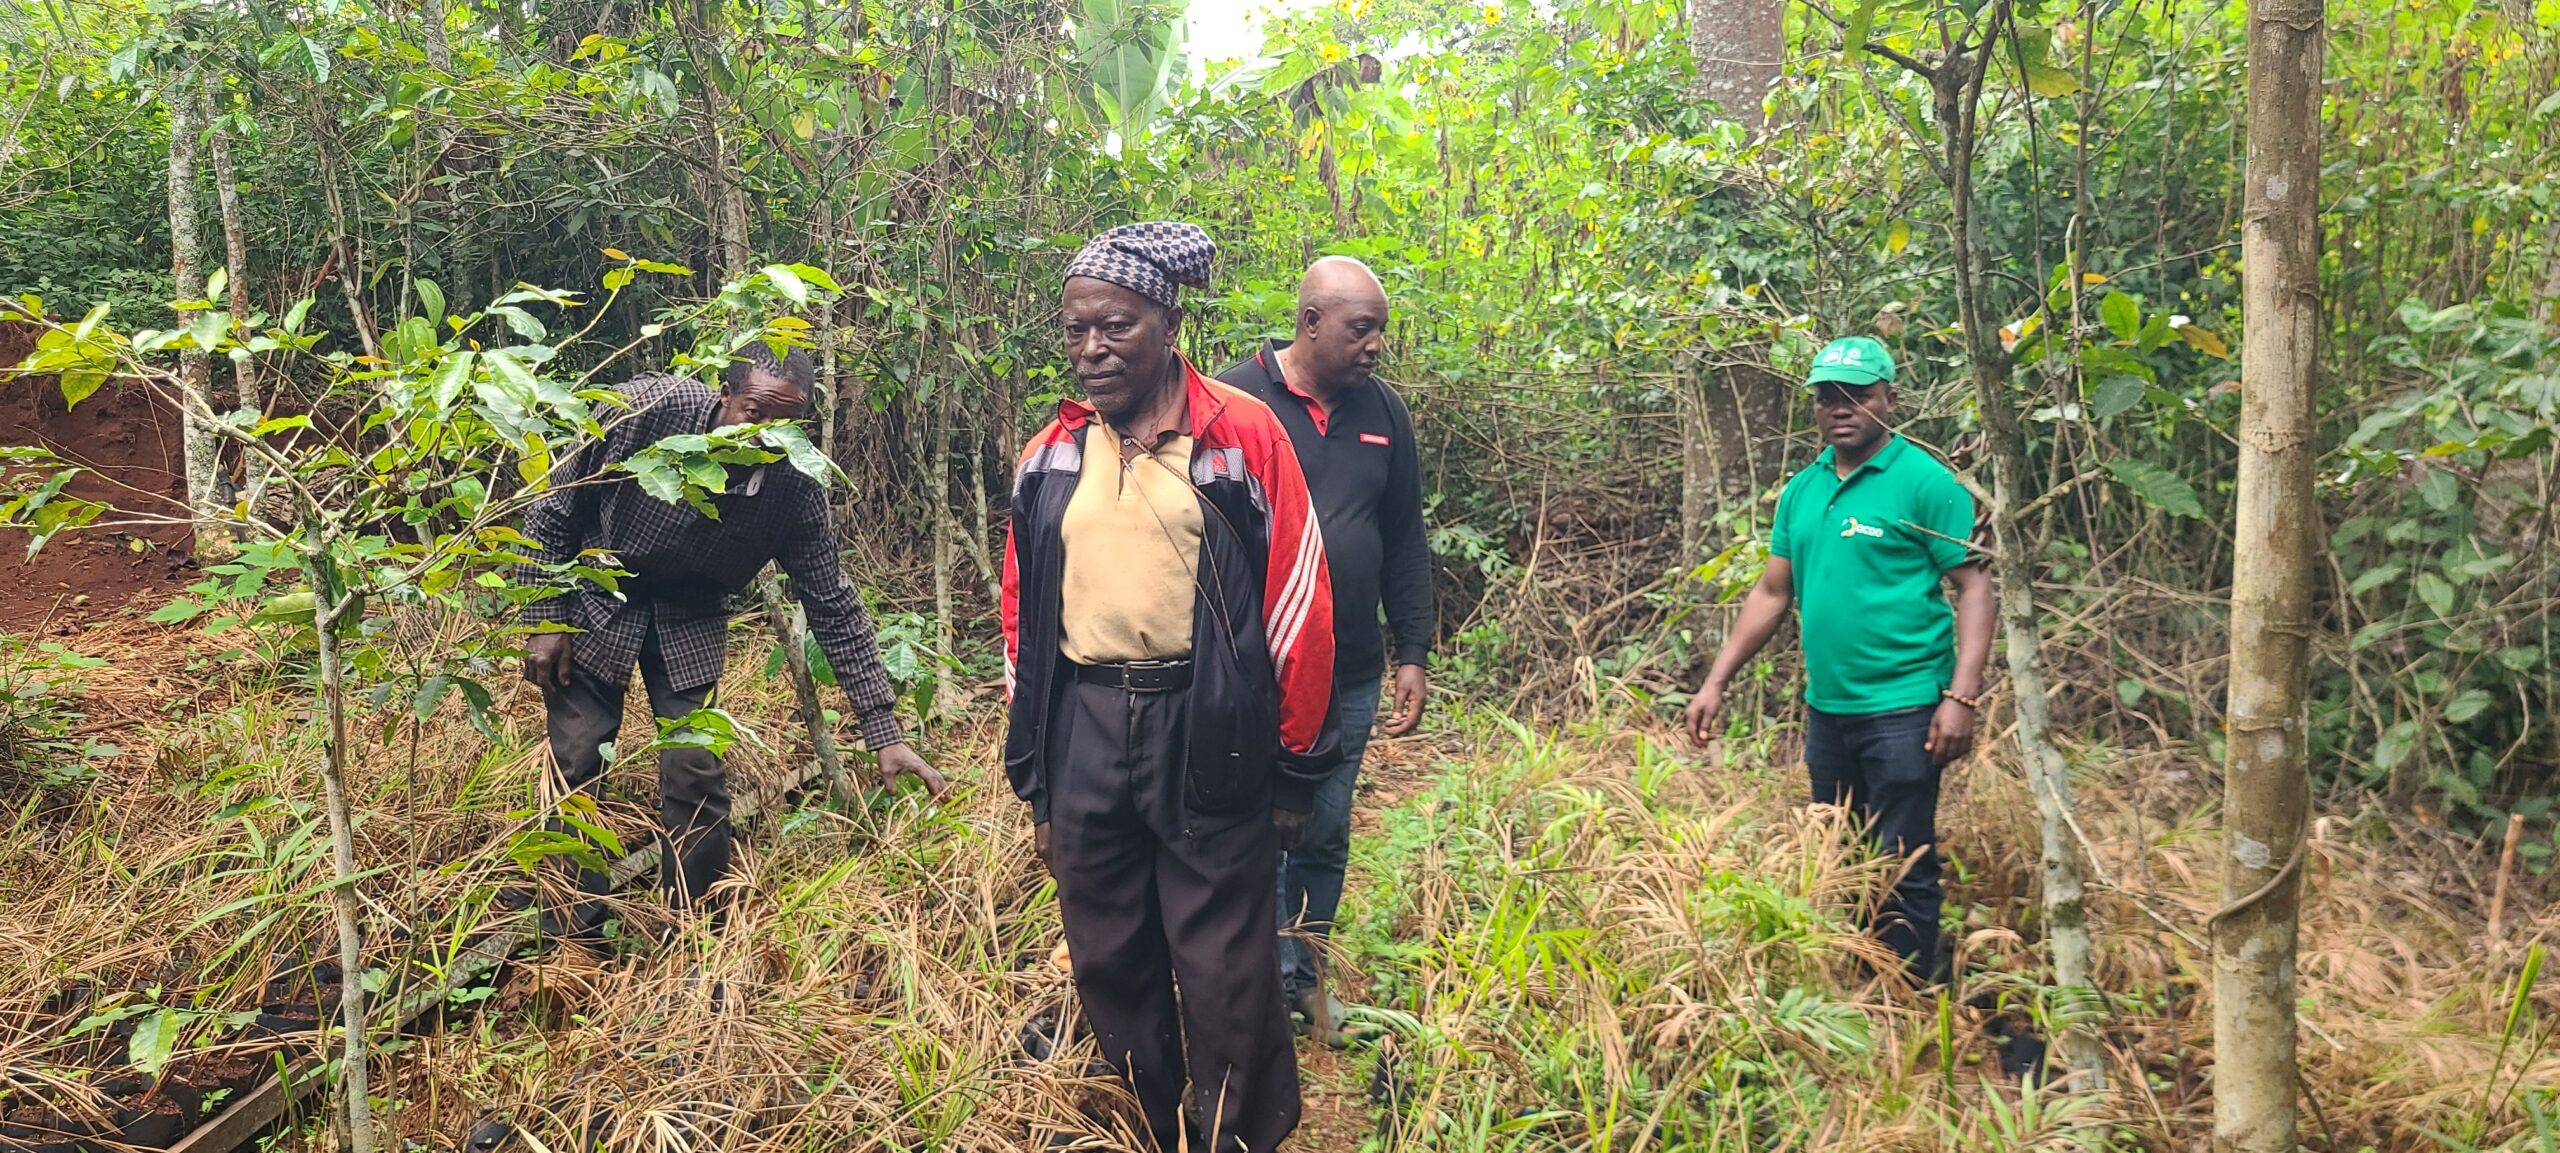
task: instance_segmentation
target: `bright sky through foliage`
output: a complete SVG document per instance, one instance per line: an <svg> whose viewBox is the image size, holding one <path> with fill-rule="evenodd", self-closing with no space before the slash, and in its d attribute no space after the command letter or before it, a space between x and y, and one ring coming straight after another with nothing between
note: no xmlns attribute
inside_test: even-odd
<svg viewBox="0 0 2560 1153"><path fill-rule="evenodd" d="M1321 0L1193 0L1187 9L1186 50L1190 72L1195 83L1205 78L1209 63L1221 60L1252 57L1261 51L1263 26L1269 14L1299 11L1318 6Z"/></svg>

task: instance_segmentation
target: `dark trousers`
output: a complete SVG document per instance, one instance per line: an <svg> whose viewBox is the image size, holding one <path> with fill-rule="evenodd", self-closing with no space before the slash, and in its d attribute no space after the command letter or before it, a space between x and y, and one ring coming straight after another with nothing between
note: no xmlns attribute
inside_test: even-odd
<svg viewBox="0 0 2560 1153"><path fill-rule="evenodd" d="M1168 1153L1185 1140L1181 1093L1187 1079L1207 1138L1191 1137L1189 1149L1267 1153L1289 1135L1300 1118L1300 1093L1291 1031L1280 993L1274 911L1276 839L1266 812L1212 822L1182 813L1183 691L1145 694L1069 681L1051 723L1047 755L1053 874L1080 1002L1106 1061L1130 1082L1155 1141Z"/></svg>
<svg viewBox="0 0 2560 1153"><path fill-rule="evenodd" d="M1870 926L1881 940L1903 957L1913 978L1924 985L1934 977L1938 953L1943 892L1934 825L1942 772L1925 746L1936 705L1870 715L1834 715L1808 709L1804 754L1815 802L1852 807L1867 823L1870 838L1881 850L1907 860L1907 864Z"/></svg>
<svg viewBox="0 0 2560 1153"><path fill-rule="evenodd" d="M1334 727L1342 763L1316 787L1310 817L1297 847L1281 853L1277 913L1284 935L1280 942L1283 988L1293 998L1316 987L1321 961L1319 944L1295 933L1320 938L1328 936L1338 911L1348 860L1351 817L1357 778L1379 705L1380 686L1375 675L1338 684L1329 725Z"/></svg>
<svg viewBox="0 0 2560 1153"><path fill-rule="evenodd" d="M696 906L728 869L732 851L731 800L723 763L706 748L665 748L658 753L660 819L657 839L661 854L662 884L673 907ZM569 686L544 689L548 737L561 782L569 790L596 798L601 792L605 744L618 738L629 680L608 681L574 669ZM676 687L669 683L654 629L642 646L637 660L653 715L662 720L682 718L703 707L713 686ZM600 925L604 911L598 900L610 890L604 873L582 869L577 885L582 895L563 924L553 917L555 930L588 932ZM576 835L572 826L555 819L552 829Z"/></svg>

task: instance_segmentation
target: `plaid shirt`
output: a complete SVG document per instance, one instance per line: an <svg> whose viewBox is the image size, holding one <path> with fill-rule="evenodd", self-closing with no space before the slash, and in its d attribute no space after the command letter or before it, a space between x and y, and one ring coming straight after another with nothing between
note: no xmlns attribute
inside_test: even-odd
<svg viewBox="0 0 2560 1153"><path fill-rule="evenodd" d="M655 500L628 475L579 485L667 436L710 431L718 416L719 396L700 381L650 374L621 387L633 411L606 417L606 438L583 446L564 469L557 489L528 508L521 527L548 563L567 563L588 549L607 550L632 577L621 582L621 597L585 581L572 591L528 604L524 613L529 624L567 624L583 630L571 646L575 668L607 682L625 681L653 626L670 683L679 690L714 683L723 669L731 597L746 588L767 563L778 559L851 703L865 745L874 751L902 741L891 683L880 660L870 619L840 570L824 486L790 467L759 466L711 500L722 515L710 520L685 503ZM527 567L518 579L539 580L539 570Z"/></svg>

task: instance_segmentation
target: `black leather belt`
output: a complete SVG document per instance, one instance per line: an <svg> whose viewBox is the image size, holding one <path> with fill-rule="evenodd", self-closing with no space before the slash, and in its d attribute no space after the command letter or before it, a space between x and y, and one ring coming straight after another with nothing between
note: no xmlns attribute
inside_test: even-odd
<svg viewBox="0 0 2560 1153"><path fill-rule="evenodd" d="M1122 662L1088 665L1069 661L1076 679L1083 683L1119 688L1132 693L1163 693L1187 688L1192 682L1192 661L1183 659Z"/></svg>

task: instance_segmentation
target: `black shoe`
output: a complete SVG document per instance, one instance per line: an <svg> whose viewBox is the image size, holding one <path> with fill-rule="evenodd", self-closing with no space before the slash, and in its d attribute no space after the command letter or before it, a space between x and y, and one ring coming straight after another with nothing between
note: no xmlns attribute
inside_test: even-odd
<svg viewBox="0 0 2560 1153"><path fill-rule="evenodd" d="M1066 1040L1061 1022L1055 1010L1042 1010L1021 1026L1016 1037L1023 1052L1032 1062L1045 1063L1053 1060Z"/></svg>

